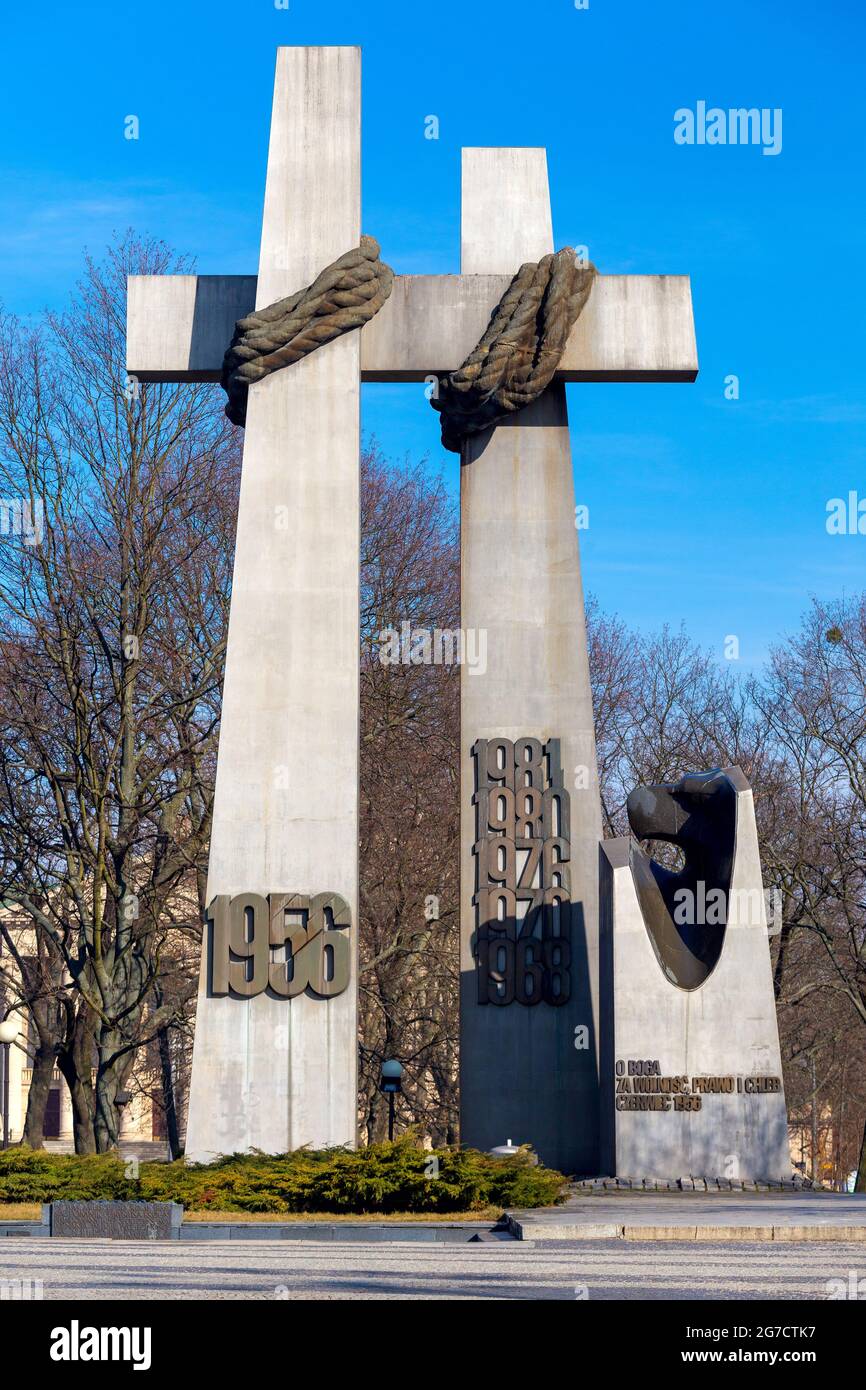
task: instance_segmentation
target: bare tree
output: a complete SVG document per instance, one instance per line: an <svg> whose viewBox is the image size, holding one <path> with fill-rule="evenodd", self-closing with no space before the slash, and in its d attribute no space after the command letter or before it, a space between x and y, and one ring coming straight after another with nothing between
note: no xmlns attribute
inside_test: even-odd
<svg viewBox="0 0 866 1390"><path fill-rule="evenodd" d="M420 469L390 468L374 448L362 460L361 758L361 1127L368 1140L382 1137L385 1113L378 1087L382 1060L398 1058L406 1068L400 1118L421 1126L438 1144L455 1139L457 1120L457 1053L459 822L459 666L428 662L424 634L459 628L459 554L454 503L441 484ZM388 661L387 630L416 635L402 644L402 660Z"/></svg>
<svg viewBox="0 0 866 1390"><path fill-rule="evenodd" d="M124 311L127 274L186 269L160 245L126 236L99 266L91 261L70 309L32 332L7 317L0 325L0 483L28 521L0 547L0 718L3 728L0 774L0 849L3 893L51 945L64 966L63 1029L56 1058L71 1087L79 1147L111 1148L118 1139L117 1099L137 1048L169 1024L192 997L211 805L219 693L230 581L229 560L238 453L213 388L143 386L126 380ZM167 974L184 977L188 984L158 1005L153 985Z"/></svg>
<svg viewBox="0 0 866 1390"><path fill-rule="evenodd" d="M866 1026L866 595L827 604L814 601L796 634L774 650L765 676L751 683L751 696L764 718L779 751L784 813L776 823L781 832L767 841L766 856L784 885L789 908L777 968L779 1005L802 1013L807 1000L812 1028L829 1009L833 1029L824 1028L823 1052L839 1052L845 1032ZM866 1191L866 1126L861 1113L861 1137L857 1191Z"/></svg>

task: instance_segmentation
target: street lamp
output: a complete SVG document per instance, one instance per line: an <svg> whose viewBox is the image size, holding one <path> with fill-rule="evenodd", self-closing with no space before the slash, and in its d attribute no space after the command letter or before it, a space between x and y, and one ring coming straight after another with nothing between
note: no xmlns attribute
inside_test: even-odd
<svg viewBox="0 0 866 1390"><path fill-rule="evenodd" d="M9 1146L9 1092L10 1050L11 1046L17 1039L19 1032L19 1023L12 1018L8 1018L0 1024L0 1043L3 1049L3 1095L2 1099L3 1115L3 1126L2 1149L6 1150Z"/></svg>
<svg viewBox="0 0 866 1390"><path fill-rule="evenodd" d="M393 1141L394 1131L395 1095L402 1090L402 1083L403 1068L399 1061L393 1060L385 1060L382 1064L380 1090L389 1096L389 1114L388 1135L389 1141Z"/></svg>

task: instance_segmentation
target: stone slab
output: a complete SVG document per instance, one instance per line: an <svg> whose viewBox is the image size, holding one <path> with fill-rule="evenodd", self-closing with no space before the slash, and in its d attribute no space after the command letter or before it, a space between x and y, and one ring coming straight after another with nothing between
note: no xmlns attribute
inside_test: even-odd
<svg viewBox="0 0 866 1390"><path fill-rule="evenodd" d="M508 1213L508 1226L517 1239L530 1239L535 1242L587 1240L607 1238L637 1241L822 1241L866 1243L866 1194L803 1193L754 1194L698 1193L644 1194L635 1192L572 1198L561 1207Z"/></svg>
<svg viewBox="0 0 866 1390"><path fill-rule="evenodd" d="M50 1204L50 1233L52 1237L77 1238L102 1238L122 1240L174 1240L178 1238L184 1209L179 1203L123 1201L58 1201Z"/></svg>

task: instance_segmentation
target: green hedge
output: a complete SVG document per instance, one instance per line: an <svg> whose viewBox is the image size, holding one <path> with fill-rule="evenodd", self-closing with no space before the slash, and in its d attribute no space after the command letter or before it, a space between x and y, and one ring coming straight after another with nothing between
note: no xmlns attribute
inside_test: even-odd
<svg viewBox="0 0 866 1390"><path fill-rule="evenodd" d="M338 1148L314 1151L302 1149L284 1155L236 1154L207 1165L140 1163L134 1177L127 1161L119 1157L61 1155L15 1147L0 1153L0 1202L40 1202L63 1199L176 1200L188 1210L288 1213L313 1212L342 1213L447 1212L551 1205L561 1199L565 1182L563 1174L533 1164L528 1149L513 1157L496 1158L475 1150L438 1149L434 1153L420 1149L412 1136L354 1151ZM434 1159L439 1173L430 1175Z"/></svg>

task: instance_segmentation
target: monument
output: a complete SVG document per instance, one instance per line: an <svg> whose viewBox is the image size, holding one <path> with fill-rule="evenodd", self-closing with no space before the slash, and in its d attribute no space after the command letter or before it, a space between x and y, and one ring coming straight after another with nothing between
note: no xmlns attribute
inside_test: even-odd
<svg viewBox="0 0 866 1390"><path fill-rule="evenodd" d="M269 1151L355 1141L358 860L358 525L359 398L361 381L437 381L446 394L521 284L569 269L554 247L544 149L468 149L463 151L461 275L393 277L360 233L360 52L352 47L278 50L258 276L130 277L127 370L142 381L219 381L229 343L240 359L281 315L288 320L309 300L334 318L350 314L337 337L317 318L303 352L277 345L278 370L249 380L243 467L187 1144L191 1159L255 1147ZM510 1137L534 1144L544 1161L570 1172L593 1173L626 1154L626 1137L599 1107L617 1059L674 1062L647 1032L628 1034L623 1012L628 971L618 944L600 978L598 906L599 798L565 391L566 381L694 381L698 362L687 276L605 276L572 275L572 307L544 388L528 406L460 441L462 628L487 631L487 670L461 676L461 1070L463 1142L489 1149ZM610 858L608 935L615 943L646 902ZM339 266L359 267L371 316L352 319ZM662 976L672 1026L684 988ZM660 966L644 927L647 963ZM614 1059L605 1009L613 1010ZM734 949L724 945L718 979ZM533 373L549 348L540 340Z"/></svg>
<svg viewBox="0 0 866 1390"><path fill-rule="evenodd" d="M554 378L536 403L464 443L461 460L461 607L463 628L487 631L487 667L484 674L461 672L461 1137L465 1143L488 1150L509 1138L532 1143L544 1161L569 1173L597 1173L599 1161L598 845L602 830L565 381L694 381L697 359L688 277L597 275ZM554 247L545 150L464 150L461 267L464 277L503 274L551 253Z"/></svg>
<svg viewBox="0 0 866 1390"><path fill-rule="evenodd" d="M630 824L636 837L674 844L685 858L676 872L657 863L630 836L603 842L601 849L602 947L602 1172L624 1178L691 1177L777 1182L790 1175L785 1098L752 791L739 767L684 777L676 784L636 789L627 802Z"/></svg>
<svg viewBox="0 0 866 1390"><path fill-rule="evenodd" d="M359 339L348 333L249 391L207 890L210 917L204 939L185 1153L194 1161L252 1148L281 1153L302 1145L353 1144L356 1132L359 693ZM258 277L181 277L129 281L128 371L142 380L217 380L236 320L297 290L360 238L360 62L356 49L285 48L278 50Z"/></svg>

